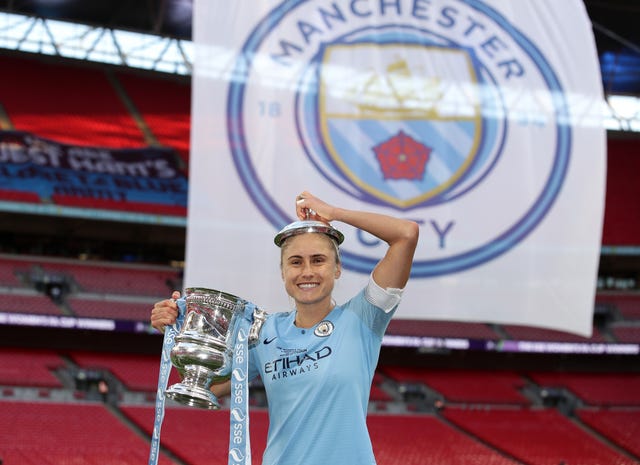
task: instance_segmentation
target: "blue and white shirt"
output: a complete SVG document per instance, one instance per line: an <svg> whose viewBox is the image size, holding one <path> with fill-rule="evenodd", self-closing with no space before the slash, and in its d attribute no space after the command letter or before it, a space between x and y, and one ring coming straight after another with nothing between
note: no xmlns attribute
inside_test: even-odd
<svg viewBox="0 0 640 465"><path fill-rule="evenodd" d="M371 279L368 286L344 305L336 306L323 321L311 328L299 328L294 325L296 311L270 314L261 329L260 343L250 350L250 377L261 376L267 394L270 424L263 465L343 465L373 465L375 460L366 424L366 417L371 384L378 360L383 335L400 299L399 294L392 295L381 289ZM385 303L374 296L384 294Z"/></svg>

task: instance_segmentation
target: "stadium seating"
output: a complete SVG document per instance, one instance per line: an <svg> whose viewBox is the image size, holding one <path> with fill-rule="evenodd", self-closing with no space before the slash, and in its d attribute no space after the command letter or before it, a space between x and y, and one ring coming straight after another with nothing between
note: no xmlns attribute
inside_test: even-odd
<svg viewBox="0 0 640 465"><path fill-rule="evenodd" d="M4 259L0 263L2 269L1 279L16 280L17 273L30 274L35 268L39 275L52 275L65 277L77 284L79 292L128 296L164 297L171 289L168 283L176 278L178 270L165 266L141 265L120 263L92 262L79 260L30 257L10 260Z"/></svg>
<svg viewBox="0 0 640 465"><path fill-rule="evenodd" d="M16 259L8 258L5 256L0 256L0 286L12 288L24 287L25 285L23 281L19 279L19 273L28 271L29 264L22 259Z"/></svg>
<svg viewBox="0 0 640 465"><path fill-rule="evenodd" d="M515 463L443 423L434 417L427 416L385 415L369 414L368 424L378 463L385 464L426 465L439 465L445 463L455 463L450 461L454 455L456 465L488 463L496 465L507 465ZM213 465L226 464L226 453L228 446L229 422L228 411L213 412L171 408L167 410L163 424L162 433L163 444L173 453L189 463L209 463ZM260 454L266 444L267 416L264 410L250 412L250 424L253 462L260 463ZM123 412L150 434L153 424L153 412L151 408L124 407Z"/></svg>
<svg viewBox="0 0 640 465"><path fill-rule="evenodd" d="M629 465L637 463L634 459L618 452L574 424L555 409L478 409L448 408L443 411L443 416L463 430L524 463L539 464L561 464L599 465L606 464Z"/></svg>
<svg viewBox="0 0 640 465"><path fill-rule="evenodd" d="M581 409L577 410L578 417L586 424L607 438L615 444L627 450L640 457L640 441L637 440L640 436L640 409L636 408L632 409L609 409L605 410L595 409Z"/></svg>
<svg viewBox="0 0 640 465"><path fill-rule="evenodd" d="M95 465L104 464L137 465L148 462L149 444L133 430L122 422L101 404L80 404L45 402L16 402L0 401L0 453L5 464L36 465L50 465L73 464ZM162 454L158 463L162 465L178 464Z"/></svg>
<svg viewBox="0 0 640 465"><path fill-rule="evenodd" d="M130 391L153 392L157 391L160 360L160 354L156 355L143 355L119 354L88 352L71 352L70 357L79 367L87 369L104 369L109 371ZM179 377L176 370L172 370L170 375L169 382L170 385L179 381Z"/></svg>
<svg viewBox="0 0 640 465"><path fill-rule="evenodd" d="M527 375L541 387L565 387L573 393L587 405L604 406L616 405L621 406L640 406L640 373L627 373L605 372L601 373L585 372L572 373L562 372L532 372Z"/></svg>
<svg viewBox="0 0 640 465"><path fill-rule="evenodd" d="M640 374L598 370L590 372L515 370L438 369L381 364L373 379L368 422L379 465L517 465L623 465L640 463ZM6 465L146 464L154 416L153 402L157 386L159 355L139 355L134 347L122 347L118 353L41 350L3 347L0 351L0 456ZM150 138L176 150L185 167L189 164L190 87L185 84L124 73L4 56L3 73L10 86L0 87L0 103L14 127L63 143L120 148L146 147ZM169 294L178 271L170 267L3 255L0 259L0 312L23 314L107 318L147 322L152 302ZM640 343L640 292L603 291L597 294L596 304L611 310L610 318L595 326L592 338L536 328L441 321L392 320L387 335L446 338L591 343ZM228 410L206 411L170 404L163 423L161 465L226 464L229 432ZM629 215L628 199L638 190L634 178L622 174L637 171L636 143L609 141L610 147L627 146L624 157L610 157L604 244L638 246L638 216ZM50 199L39 199L38 194L0 189L0 202L33 203L51 202L60 206L162 215L185 216L186 207L88 198L56 194ZM59 373L74 369L105 371L118 382L117 390L134 395L117 397L115 404L93 402ZM44 272L66 277L72 285L61 305L54 304L28 277L35 265ZM258 463L266 441L268 418L262 403L251 403L251 435L254 463ZM536 389L554 388L576 397L570 413L530 395ZM428 408L418 409L401 393L406 385L414 385L431 396ZM41 389L62 394L25 401L20 395ZM172 370L169 385L178 381L177 372ZM563 356L557 359L562 366L569 364Z"/></svg>
<svg viewBox="0 0 640 465"><path fill-rule="evenodd" d="M55 351L47 350L38 350L14 348L3 348L0 352L0 385L7 386L18 386L39 387L58 388L63 386L61 381L53 374L53 370L57 369L64 365L64 361Z"/></svg>
<svg viewBox="0 0 640 465"><path fill-rule="evenodd" d="M380 366L374 377L374 387L385 393L384 398L377 398L373 389L371 403L389 403L387 413L369 412L368 423L378 462L387 465L485 464L512 465L524 463L533 465L564 464L594 465L603 464L632 465L638 456L640 375L608 373L602 377L594 374L430 369ZM145 463L154 423L154 397L149 395L131 404L132 397L120 397L116 404L102 405L78 395L63 403L49 398L28 402L0 398L0 449L5 460L26 464L95 463ZM51 372L71 367L108 372L119 380L124 391L152 393L156 391L159 356L77 351L62 354L45 350L12 349L3 351L0 360L0 387L46 386L60 390L79 388L62 384ZM199 410L168 402L163 423L161 464L171 464L173 456L180 464L195 465L199 463L226 464L229 432L229 411L225 408L219 411ZM523 396L521 391L527 382L543 386L554 385L573 391L582 403L575 411L575 417L566 416L560 409L541 405ZM429 412L415 412L403 401L398 388L402 382L419 382L442 395L444 401ZM268 418L265 408L252 407L250 421L253 460L258 463L266 442ZM43 429L53 429L43 441L27 440ZM104 455L117 444L118 451L108 459ZM177 382L175 369L169 383ZM56 449L47 456L48 448Z"/></svg>
<svg viewBox="0 0 640 465"><path fill-rule="evenodd" d="M601 292L596 297L596 304L606 304L611 306L615 312L618 312L621 318L629 320L640 320L640 293L636 292Z"/></svg>
<svg viewBox="0 0 640 465"><path fill-rule="evenodd" d="M130 74L118 73L117 77L154 135L162 145L175 148L186 166L188 162L191 120L191 86L187 84L182 85L168 80L143 78Z"/></svg>
<svg viewBox="0 0 640 465"><path fill-rule="evenodd" d="M35 293L26 295L14 293L2 293L0 296L0 312L25 313L43 315L55 315L59 316L63 314L61 309L57 306L45 295Z"/></svg>
<svg viewBox="0 0 640 465"><path fill-rule="evenodd" d="M66 264L43 264L44 270L63 271L72 275L83 291L98 293L110 293L121 295L162 296L166 296L170 290L167 283L169 279L175 278L175 270L164 268L138 268L134 266L110 266L103 264L84 264L79 262Z"/></svg>
<svg viewBox="0 0 640 465"><path fill-rule="evenodd" d="M368 425L378 464L411 465L440 465L444 464L467 465L481 464L504 465L514 465L518 463L504 456L500 452L482 444L468 435L432 416L424 415L370 415L368 417Z"/></svg>
<svg viewBox="0 0 640 465"><path fill-rule="evenodd" d="M102 70L56 63L42 63L36 60L17 57L3 56L3 77L12 86L0 86L0 99L15 129L34 133L38 136L63 143L101 147L120 148L133 148L146 146L142 133ZM91 95L90 99L85 97Z"/></svg>
<svg viewBox="0 0 640 465"><path fill-rule="evenodd" d="M146 303L108 299L83 298L78 296L73 296L68 299L69 305L74 315L81 317L96 318L106 318L137 321L145 321L149 319L150 312L153 305L153 300Z"/></svg>
<svg viewBox="0 0 640 465"><path fill-rule="evenodd" d="M174 454L189 464L227 465L228 461L227 455L229 440L229 410L214 411L185 408L168 408L165 413L162 429L162 444ZM261 452L265 447L268 422L266 410L251 412L249 424L253 463L261 463ZM149 435L153 431L154 410L148 407L124 406L121 411Z"/></svg>
<svg viewBox="0 0 640 465"><path fill-rule="evenodd" d="M51 200L58 205L71 207L103 209L115 211L121 211L159 215L182 216L186 216L187 211L186 207L179 205L169 205L156 203L125 201L109 199L101 199L89 197L82 197L71 195L53 194Z"/></svg>
<svg viewBox="0 0 640 465"><path fill-rule="evenodd" d="M25 192L13 190L0 189L0 201L20 202L35 203L40 203L41 199L40 199L39 195L33 192Z"/></svg>
<svg viewBox="0 0 640 465"><path fill-rule="evenodd" d="M443 396L447 403L479 403L490 404L494 403L507 404L527 404L530 402L519 391L525 384L523 379L519 374L509 371L495 371L451 370L426 370L418 368L413 368L393 366L384 366L380 370L398 383L420 383Z"/></svg>
<svg viewBox="0 0 640 465"><path fill-rule="evenodd" d="M621 323L614 323L610 326L610 330L617 342L622 343L640 343L640 322L637 322L633 324Z"/></svg>

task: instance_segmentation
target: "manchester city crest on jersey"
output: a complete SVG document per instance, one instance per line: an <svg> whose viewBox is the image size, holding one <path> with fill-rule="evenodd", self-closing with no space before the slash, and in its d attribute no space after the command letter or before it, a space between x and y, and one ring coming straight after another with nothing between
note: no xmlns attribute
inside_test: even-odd
<svg viewBox="0 0 640 465"><path fill-rule="evenodd" d="M325 320L320 322L317 326L314 331L314 335L318 336L319 337L326 337L333 333L334 328L334 324L330 321L329 320Z"/></svg>

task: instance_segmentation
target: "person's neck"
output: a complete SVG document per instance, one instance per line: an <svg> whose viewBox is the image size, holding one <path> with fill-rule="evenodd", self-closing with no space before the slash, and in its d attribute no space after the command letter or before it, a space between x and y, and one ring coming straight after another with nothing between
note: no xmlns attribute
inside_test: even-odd
<svg viewBox="0 0 640 465"><path fill-rule="evenodd" d="M332 311L335 306L332 300L327 302L306 305L297 303L297 308L296 317L294 322L295 326L302 328L310 328L314 326L324 319Z"/></svg>

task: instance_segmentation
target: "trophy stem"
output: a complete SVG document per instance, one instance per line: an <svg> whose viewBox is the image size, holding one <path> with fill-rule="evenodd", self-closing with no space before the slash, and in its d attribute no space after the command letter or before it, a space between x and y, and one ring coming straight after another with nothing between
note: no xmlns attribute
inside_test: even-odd
<svg viewBox="0 0 640 465"><path fill-rule="evenodd" d="M182 382L172 385L166 392L167 397L180 403L190 406L207 409L216 410L220 408L219 402L216 396L210 391L210 387L214 378L216 377L214 371L201 365L188 365L184 367L184 377Z"/></svg>

